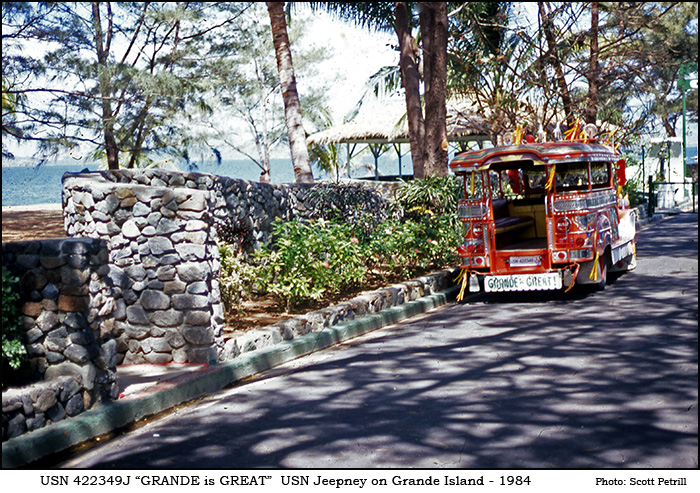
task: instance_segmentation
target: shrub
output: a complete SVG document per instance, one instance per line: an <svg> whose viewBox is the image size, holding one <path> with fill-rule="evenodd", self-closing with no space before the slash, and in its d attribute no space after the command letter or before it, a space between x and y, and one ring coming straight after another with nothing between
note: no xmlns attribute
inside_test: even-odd
<svg viewBox="0 0 700 493"><path fill-rule="evenodd" d="M419 269L438 268L456 261L455 248L459 241L459 235L458 230L454 228L452 218L447 215L437 216L429 212L425 212L419 216L415 214L414 219L402 222L394 221L385 223L376 236L372 240L370 250L375 258L386 264L387 268L391 270L398 270L405 274L409 274Z"/></svg>
<svg viewBox="0 0 700 493"><path fill-rule="evenodd" d="M643 192L643 188L640 183L639 183L634 180L628 180L622 188L622 195L628 195L630 202L630 207L636 207L647 202L648 200L648 194Z"/></svg>
<svg viewBox="0 0 700 493"><path fill-rule="evenodd" d="M460 187L453 177L433 177L412 181L404 191L397 193L402 207L410 209L410 215L399 220L394 213L398 208L374 191L358 185L321 184L308 191L304 199L318 219L283 222L278 219L273 225L270 241L248 257L238 248L245 233L234 225L221 237L233 244L220 246L222 271L220 278L222 300L228 315L247 296L256 292L276 294L287 311L300 303L320 299L326 294L338 292L362 282L370 270L383 275L395 271L404 276L432 268L441 268L456 261L455 249L460 240L456 210Z"/></svg>
<svg viewBox="0 0 700 493"><path fill-rule="evenodd" d="M327 292L336 292L345 287L360 282L365 278L366 270L359 241L354 235L350 226L346 224L329 222L324 220L314 221L293 220L288 222L277 221L273 226L272 242L256 252L255 259L260 266L259 275L263 285L268 291L278 295L288 311L296 304L310 299L318 300Z"/></svg>
<svg viewBox="0 0 700 493"><path fill-rule="evenodd" d="M257 277L257 271L255 266L245 260L245 255L241 253L237 245L219 243L219 248L221 271L219 278L219 283L221 299L224 307L224 312L228 316L240 307L241 303L253 293L256 287L255 280Z"/></svg>
<svg viewBox="0 0 700 493"><path fill-rule="evenodd" d="M454 175L447 176L431 176L421 179L415 179L407 182L395 192L395 199L409 215L409 217L413 217L412 212L416 212L418 217L428 211L436 215L453 215L456 219L457 203L462 194L461 185Z"/></svg>
<svg viewBox="0 0 700 493"><path fill-rule="evenodd" d="M9 369L15 370L19 369L26 355L26 350L22 340L23 334L22 321L18 306L19 300L19 294L17 290L18 279L12 275L5 266L2 266L2 361L3 373Z"/></svg>

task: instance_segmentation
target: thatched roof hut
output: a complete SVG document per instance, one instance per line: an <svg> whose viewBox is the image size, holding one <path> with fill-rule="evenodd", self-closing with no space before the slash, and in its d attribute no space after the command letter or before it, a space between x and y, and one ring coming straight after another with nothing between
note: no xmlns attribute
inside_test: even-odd
<svg viewBox="0 0 700 493"><path fill-rule="evenodd" d="M378 159L390 147L396 151L399 164L399 176L402 175L401 159L407 153L402 151L401 145L409 143L409 136L405 100L400 97L374 102L363 107L353 119L345 123L318 132L307 137L307 145L346 144L348 170L350 166L350 160L358 154L357 145L366 145L361 150L368 148L374 157L375 178L379 178ZM469 142L489 140L487 120L476 113L467 103L454 101L447 104L447 126L448 140L452 143Z"/></svg>
<svg viewBox="0 0 700 493"><path fill-rule="evenodd" d="M373 103L362 109L355 118L347 122L310 135L307 139L308 144L325 145L329 143L378 143L385 144L409 142L409 138L405 100L401 98L395 98L385 101ZM449 102L447 106L447 128L448 138L450 142L488 140L488 125L483 117L479 115L469 106L462 102Z"/></svg>

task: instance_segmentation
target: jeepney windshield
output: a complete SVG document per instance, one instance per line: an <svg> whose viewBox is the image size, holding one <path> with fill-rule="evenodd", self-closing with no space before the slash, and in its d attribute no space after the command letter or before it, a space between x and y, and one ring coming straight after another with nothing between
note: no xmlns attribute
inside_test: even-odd
<svg viewBox="0 0 700 493"><path fill-rule="evenodd" d="M542 166L537 167L531 166L523 170L527 186L529 190L543 190L545 186L547 180L545 168Z"/></svg>
<svg viewBox="0 0 700 493"><path fill-rule="evenodd" d="M557 165L555 179L556 189L560 191L577 190L581 190L588 189L588 167L587 163L573 163L571 164Z"/></svg>
<svg viewBox="0 0 700 493"><path fill-rule="evenodd" d="M499 186L499 175L493 171L474 171L476 172L466 173L464 182L465 192L465 198L472 200L479 200L484 198L484 192L486 192L486 198L494 197L500 195Z"/></svg>
<svg viewBox="0 0 700 493"><path fill-rule="evenodd" d="M594 188L602 188L610 185L611 175L611 170L610 163L591 163L591 183Z"/></svg>

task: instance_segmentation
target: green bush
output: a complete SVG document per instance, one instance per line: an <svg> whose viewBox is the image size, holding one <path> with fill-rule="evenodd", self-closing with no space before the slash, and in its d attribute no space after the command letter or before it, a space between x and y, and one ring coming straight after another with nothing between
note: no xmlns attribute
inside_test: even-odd
<svg viewBox="0 0 700 493"><path fill-rule="evenodd" d="M643 191L643 186L635 180L628 180L622 188L622 195L628 195L630 202L630 207L636 207L647 202L648 200L648 194Z"/></svg>
<svg viewBox="0 0 700 493"><path fill-rule="evenodd" d="M415 220L386 222L373 239L370 247L371 255L392 270L397 270L407 275L416 271L442 267L456 261L455 248L459 241L459 234L452 224L452 218L447 215L437 216L429 212L425 212L419 216L415 215Z"/></svg>
<svg viewBox="0 0 700 493"><path fill-rule="evenodd" d="M460 186L453 176L410 181L397 195L400 207L409 212L400 220L394 217L395 206L380 197L376 192L357 186L326 184L315 187L304 197L319 220L276 221L269 243L247 257L236 248L238 237L230 234L228 239L236 244L220 246L222 270L220 280L222 298L227 315L249 294L255 292L276 294L288 312L295 305L312 300L319 300L326 294L339 292L363 282L370 273L382 275L397 273L405 277L425 270L445 267L458 261L454 251L460 240L456 210Z"/></svg>
<svg viewBox="0 0 700 493"><path fill-rule="evenodd" d="M3 373L9 369L14 370L19 369L25 358L26 354L26 350L22 341L23 335L22 321L19 309L19 294L17 290L18 279L12 275L4 266L2 266L2 361Z"/></svg>
<svg viewBox="0 0 700 493"><path fill-rule="evenodd" d="M219 278L219 285L221 298L224 308L225 313L229 315L240 307L241 303L253 293L256 289L257 270L250 262L246 261L245 256L240 250L237 244L220 243L218 246L220 255L221 271Z"/></svg>
<svg viewBox="0 0 700 493"><path fill-rule="evenodd" d="M316 221L293 220L288 222L277 221L273 227L271 243L257 251L254 258L260 267L259 276L263 286L267 291L277 294L284 303L287 310L300 302L320 299L326 292L337 292L341 289L363 281L367 272L358 239L354 235L349 225L322 220Z"/></svg>
<svg viewBox="0 0 700 493"><path fill-rule="evenodd" d="M417 212L419 216L429 211L436 215L450 215L456 217L458 200L462 195L462 186L455 176L433 176L409 181L395 192L395 199L409 216L413 217L412 212Z"/></svg>

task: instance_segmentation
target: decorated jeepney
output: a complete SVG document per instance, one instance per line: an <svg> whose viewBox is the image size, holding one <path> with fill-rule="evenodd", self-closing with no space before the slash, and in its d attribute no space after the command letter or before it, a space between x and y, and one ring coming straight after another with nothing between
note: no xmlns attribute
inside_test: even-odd
<svg viewBox="0 0 700 493"><path fill-rule="evenodd" d="M625 163L613 146L595 138L598 129L589 124L582 130L574 129L565 140L554 142L535 142L532 136L524 138L518 133L507 136L505 146L459 153L450 163L451 170L463 180L464 198L459 201L459 213L464 239L457 249L461 265L460 281L462 285L459 300L468 286L470 293L482 290L487 292L571 289L576 284L603 290L611 272L630 270L635 267L635 215L622 191L625 180Z"/></svg>

